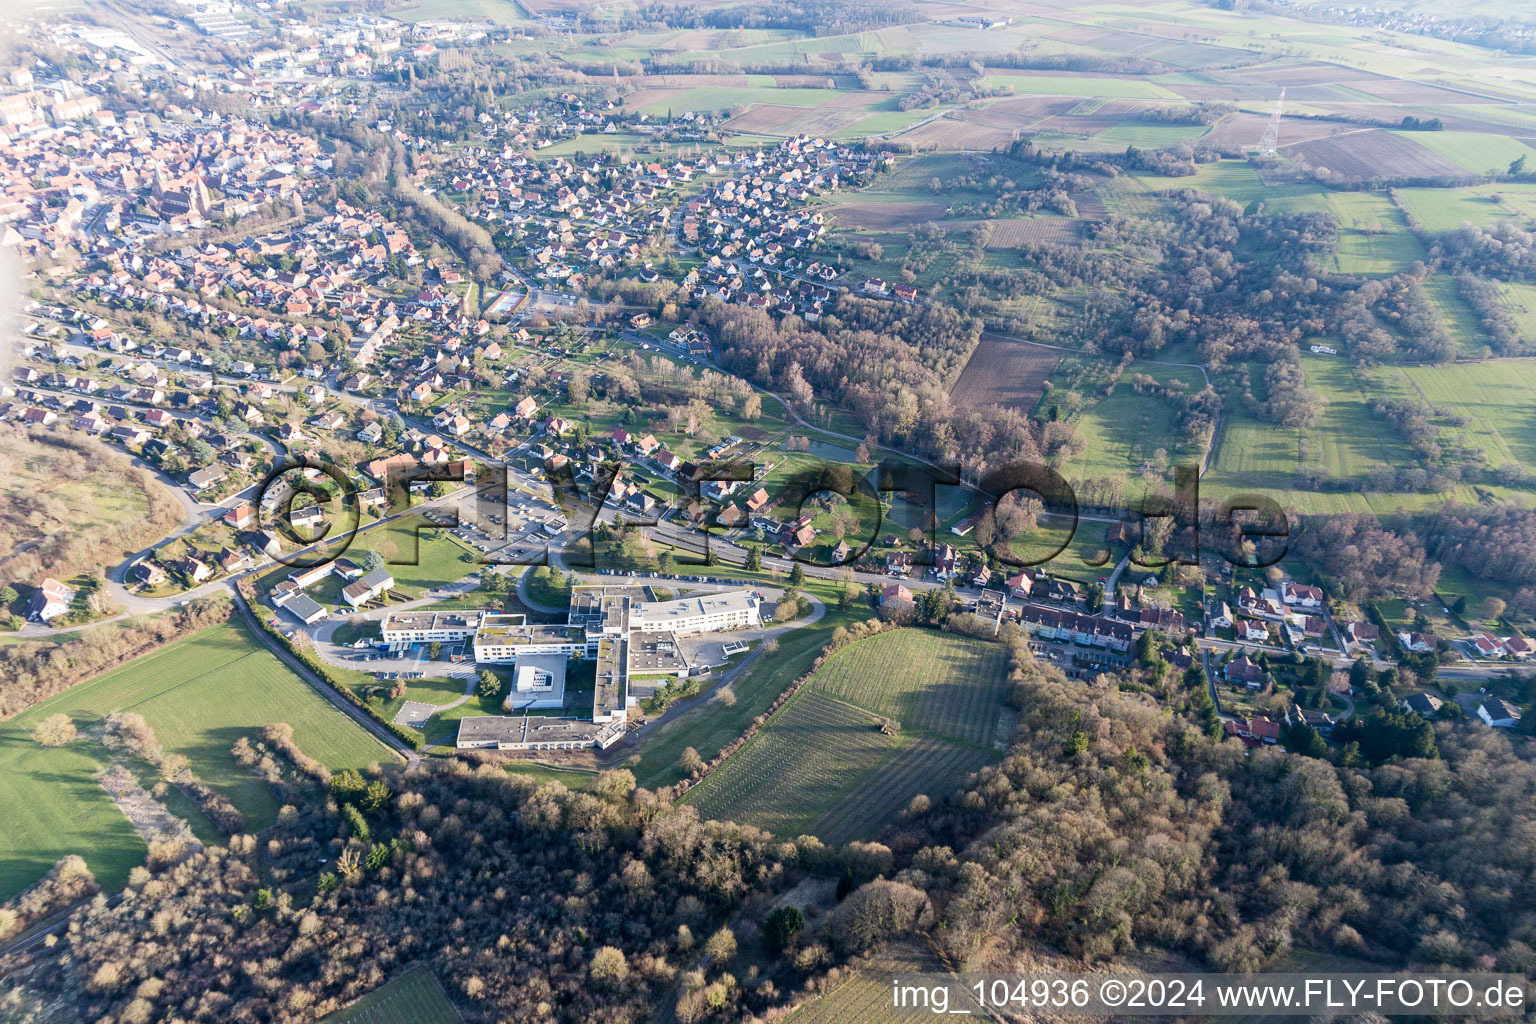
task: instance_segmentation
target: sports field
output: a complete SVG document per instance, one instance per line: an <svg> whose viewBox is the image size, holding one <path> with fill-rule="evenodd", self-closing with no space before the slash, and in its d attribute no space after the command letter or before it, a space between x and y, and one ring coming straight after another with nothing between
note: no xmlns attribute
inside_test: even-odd
<svg viewBox="0 0 1536 1024"><path fill-rule="evenodd" d="M244 815L248 831L265 827L275 821L279 803L267 784L235 763L229 749L239 737L252 735L269 722L289 722L301 749L333 769L362 766L391 757L386 749L289 670L241 624L216 625L81 684L0 725L0 822L0 898L7 897L41 877L58 858L71 852L83 855L105 889L117 888L143 856L145 845L90 775L110 758L90 731L112 712L133 711L144 717L167 752L186 755L196 776L229 798ZM41 748L30 735L40 720L57 713L69 714L81 737L60 748Z"/></svg>
<svg viewBox="0 0 1536 1024"><path fill-rule="evenodd" d="M685 797L705 815L755 825L785 837L809 833L836 844L874 834L921 792L932 796L951 791L965 776L996 756L1006 742L1013 718L1002 703L1006 685L1005 652L1000 645L917 629L904 629L857 641L830 658L806 687L772 717L760 733ZM879 726L887 718L900 724L896 735L887 735Z"/></svg>
<svg viewBox="0 0 1536 1024"><path fill-rule="evenodd" d="M351 1005L324 1018L322 1024L457 1024L461 1019L433 974L426 966L418 965L355 1002Z"/></svg>

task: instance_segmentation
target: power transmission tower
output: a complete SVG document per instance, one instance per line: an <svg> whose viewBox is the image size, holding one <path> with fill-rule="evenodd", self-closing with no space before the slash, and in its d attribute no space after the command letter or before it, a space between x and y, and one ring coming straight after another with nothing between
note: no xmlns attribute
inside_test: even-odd
<svg viewBox="0 0 1536 1024"><path fill-rule="evenodd" d="M1263 154L1270 155L1275 153L1278 142L1278 135L1285 96L1285 87L1282 86L1281 92L1276 104L1274 111L1260 143L1260 149Z"/></svg>

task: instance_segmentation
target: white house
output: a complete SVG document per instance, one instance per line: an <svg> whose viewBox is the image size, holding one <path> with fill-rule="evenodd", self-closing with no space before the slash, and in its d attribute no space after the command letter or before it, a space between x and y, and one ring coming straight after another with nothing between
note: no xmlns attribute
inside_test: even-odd
<svg viewBox="0 0 1536 1024"><path fill-rule="evenodd" d="M342 589L342 597L349 605L356 608L392 588L396 584L393 578L385 569L378 569L367 573Z"/></svg>
<svg viewBox="0 0 1536 1024"><path fill-rule="evenodd" d="M1486 696L1478 708L1477 715L1488 727L1511 729L1517 728L1521 720L1520 711L1496 697Z"/></svg>
<svg viewBox="0 0 1536 1024"><path fill-rule="evenodd" d="M73 589L53 578L45 578L33 596L28 609L28 616L38 622L46 623L68 612L75 593Z"/></svg>

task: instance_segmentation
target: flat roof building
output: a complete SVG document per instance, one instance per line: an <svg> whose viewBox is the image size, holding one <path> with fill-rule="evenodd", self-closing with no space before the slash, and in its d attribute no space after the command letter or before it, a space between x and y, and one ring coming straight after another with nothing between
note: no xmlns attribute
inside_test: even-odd
<svg viewBox="0 0 1536 1024"><path fill-rule="evenodd" d="M596 660L591 723L544 719L560 725L530 724L529 718L476 717L461 719L458 743L460 749L493 748L501 750L565 749L586 746L607 746L622 735L630 701L630 673L687 676L691 666L676 640L676 636L752 627L761 624L760 601L749 592L709 594L657 603L645 586L575 586L566 624L527 623L523 617L489 612L471 613L459 619L416 612L387 618L381 634L387 643L472 637L476 662L515 665L513 684L504 705L509 710L563 706L567 658Z"/></svg>
<svg viewBox="0 0 1536 1024"><path fill-rule="evenodd" d="M308 596L301 592L292 594L282 601L280 607L306 625L310 625L327 617L328 613L325 608Z"/></svg>
<svg viewBox="0 0 1536 1024"><path fill-rule="evenodd" d="M386 645L429 642L458 642L470 639L480 627L486 612L481 610L469 610L460 612L433 612L427 611L394 613L386 616L381 623L381 638ZM514 616L520 625L523 616Z"/></svg>
<svg viewBox="0 0 1536 1024"><path fill-rule="evenodd" d="M751 594L744 591L684 598L672 601L647 603L636 606L631 612L631 627L640 633L665 632L680 635L745 628L760 625L761 621L759 600Z"/></svg>
<svg viewBox="0 0 1536 1024"><path fill-rule="evenodd" d="M563 708L568 658L563 655L538 655L524 654L517 659L514 671L514 680L502 707L507 710L525 710L531 708Z"/></svg>
<svg viewBox="0 0 1536 1024"><path fill-rule="evenodd" d="M461 719L456 744L457 749L539 750L580 749L592 747L606 748L621 738L624 732L624 724L621 720L602 723L584 720L524 715L520 716L477 716Z"/></svg>
<svg viewBox="0 0 1536 1024"><path fill-rule="evenodd" d="M589 655L587 637L582 629L566 625L530 624L509 625L486 623L474 635L474 654L476 662L495 663L509 663L530 655L545 655L558 654L565 657L585 657Z"/></svg>

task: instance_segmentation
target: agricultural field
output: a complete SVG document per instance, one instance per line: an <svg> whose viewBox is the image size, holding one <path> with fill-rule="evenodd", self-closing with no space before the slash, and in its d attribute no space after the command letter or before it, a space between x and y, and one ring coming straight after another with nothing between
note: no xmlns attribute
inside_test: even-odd
<svg viewBox="0 0 1536 1024"><path fill-rule="evenodd" d="M944 965L934 953L915 941L889 944L850 974L841 984L801 1007L787 1019L786 1024L896 1024L913 1019L914 1011L899 1012L892 1009L891 978L897 975L940 975L946 973ZM976 1007L966 1020L990 1021L994 1019ZM957 1002L953 1008L956 1012L962 1008Z"/></svg>
<svg viewBox="0 0 1536 1024"><path fill-rule="evenodd" d="M1456 282L1449 276L1437 273L1430 276L1423 285L1424 292L1439 314L1448 334L1456 341L1463 356L1475 356L1486 344L1486 339L1477 316L1458 292Z"/></svg>
<svg viewBox="0 0 1536 1024"><path fill-rule="evenodd" d="M819 622L779 635L779 651L771 658L759 656L730 684L737 699L735 705L710 700L659 720L649 730L637 756L624 765L634 771L639 786L650 788L672 785L685 776L679 763L685 748L694 747L706 761L747 728L797 676L807 670L836 627L868 616L830 608ZM826 601L836 601L831 587L808 582L807 590ZM735 569L723 570L739 575Z"/></svg>
<svg viewBox="0 0 1536 1024"><path fill-rule="evenodd" d="M1451 410L1467 420L1465 428L1446 427L1448 434L1460 432L1469 443L1484 448L1493 466L1515 463L1526 466L1536 465L1536 415L1529 398L1536 386L1536 361L1518 359L1500 359L1483 362L1436 366L1382 368L1375 372L1386 380L1403 382L1434 405Z"/></svg>
<svg viewBox="0 0 1536 1024"><path fill-rule="evenodd" d="M637 107L638 112L655 116L669 114L681 115L686 112L722 111L752 104L766 104L803 108L817 107L840 94L835 90L810 88L779 88L769 80L768 84L737 87L697 87L685 89L668 96L659 96Z"/></svg>
<svg viewBox="0 0 1536 1024"><path fill-rule="evenodd" d="M412 0L392 10L392 16L407 21L418 21L442 19L486 19L501 25L505 25L528 21L527 15L516 0Z"/></svg>
<svg viewBox="0 0 1536 1024"><path fill-rule="evenodd" d="M872 835L917 794L946 791L1001 751L1012 722L1002 703L1005 690L1005 651L995 644L909 628L855 642L829 659L802 691L776 712L757 736L690 792L686 799L705 815L760 826L786 838L809 832L831 843ZM887 719L899 724L892 736L879 727Z"/></svg>
<svg viewBox="0 0 1536 1024"><path fill-rule="evenodd" d="M1517 183L1494 184L1450 189L1404 188L1395 191L1407 208L1429 231L1440 232L1451 230L1467 223L1487 228L1501 221L1511 221L1519 227L1536 221L1536 186Z"/></svg>
<svg viewBox="0 0 1536 1024"><path fill-rule="evenodd" d="M969 222L987 229L985 247L990 250L1014 250L1024 245L1043 244L1071 245L1080 239L1079 221L1063 216L1044 215ZM955 226L960 227L962 222L956 222Z"/></svg>
<svg viewBox="0 0 1536 1024"><path fill-rule="evenodd" d="M1262 202L1266 209L1278 212L1320 212L1328 208L1320 186L1307 183L1267 184L1247 161L1222 160L1211 163L1198 165L1193 176L1171 177L1139 173L1134 176L1150 190L1159 191L1193 188L1224 196L1247 207L1251 203Z"/></svg>
<svg viewBox="0 0 1536 1024"><path fill-rule="evenodd" d="M1514 161L1525 158L1527 165L1536 166L1536 150L1518 140L1500 135L1454 131L1411 133L1411 138L1420 145L1455 163L1473 174L1486 175L1503 174Z"/></svg>
<svg viewBox="0 0 1536 1024"><path fill-rule="evenodd" d="M1206 126L1133 124L1119 124L1092 137L1094 141L1112 144L1117 148L1132 145L1142 148L1164 148L1199 139L1209 131Z"/></svg>
<svg viewBox="0 0 1536 1024"><path fill-rule="evenodd" d="M1353 192L1349 193L1328 193L1327 200L1338 226L1339 238L1336 267L1341 273L1372 277L1390 276L1408 270L1414 261L1427 259L1427 254L1417 236L1411 232L1405 219L1388 197L1378 193Z"/></svg>
<svg viewBox="0 0 1536 1024"><path fill-rule="evenodd" d="M1536 286L1525 282L1513 282L1500 282L1498 286L1501 306L1515 324L1517 331L1522 338L1536 338Z"/></svg>
<svg viewBox="0 0 1536 1024"><path fill-rule="evenodd" d="M993 335L982 339L951 390L951 398L959 408L976 408L995 405L1026 412L1033 408L1042 393L1044 384L1062 357L1058 350L1011 341Z"/></svg>
<svg viewBox="0 0 1536 1024"><path fill-rule="evenodd" d="M1153 82L1131 76L1113 77L1099 77L1087 74L1060 73L1056 74L1000 69L993 69L978 83L984 88L1008 88L1016 95L1042 95L1173 100L1178 95Z"/></svg>
<svg viewBox="0 0 1536 1024"><path fill-rule="evenodd" d="M167 752L187 756L194 775L226 796L244 814L248 830L261 829L275 821L279 803L268 785L234 762L229 749L238 737L254 735L266 723L289 722L301 749L335 770L389 760L391 753L284 666L243 624L229 623L211 627L78 685L0 725L0 770L10 782L0 793L0 816L8 825L0 834L0 898L7 897L41 876L61 855L81 853L106 890L120 886L143 855L145 845L90 775L111 760L92 732L111 713L130 710L144 717ZM81 737L61 748L42 748L31 739L31 731L43 719L60 712L69 715Z"/></svg>
<svg viewBox="0 0 1536 1024"><path fill-rule="evenodd" d="M1366 179L1383 177L1403 178L1465 175L1466 169L1422 144L1422 137L1437 133L1397 133L1373 129L1365 129L1287 146L1281 152L1311 169L1326 169L1347 178Z"/></svg>
<svg viewBox="0 0 1536 1024"><path fill-rule="evenodd" d="M1370 396L1363 392L1350 364L1339 357L1303 356L1306 385L1320 393L1327 402L1315 425L1303 432L1234 415L1225 420L1209 478L1213 489L1255 490L1278 497L1283 504L1301 501L1306 492L1300 490L1296 476L1304 448L1314 456L1313 462L1331 476L1347 478L1365 474L1375 464L1410 464L1413 456L1391 427L1369 411ZM1364 501L1361 495L1343 494L1329 497ZM1350 503L1353 510L1366 511L1367 507Z"/></svg>
<svg viewBox="0 0 1536 1024"><path fill-rule="evenodd" d="M449 1000L443 988L429 968L418 965L358 1000L351 1005L324 1018L322 1024L457 1024L462 1019Z"/></svg>
<svg viewBox="0 0 1536 1024"><path fill-rule="evenodd" d="M1085 400L1081 410L1069 417L1085 445L1082 453L1065 462L1061 468L1064 475L1081 478L1104 477L1126 473L1135 474L1164 461L1199 460L1205 453L1193 449L1177 424L1177 409L1169 399L1138 393L1132 388L1132 378L1138 374L1155 378L1166 386L1177 384L1187 393L1196 393L1205 386L1199 369L1168 366L1142 359L1129 364L1111 396L1103 396L1100 390L1112 366L1108 361L1076 356L1063 362L1052 379L1055 386L1041 404L1046 415L1061 414L1062 393L1073 390Z"/></svg>

